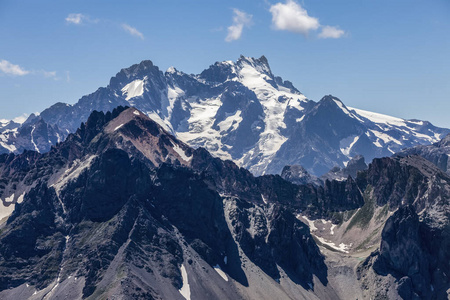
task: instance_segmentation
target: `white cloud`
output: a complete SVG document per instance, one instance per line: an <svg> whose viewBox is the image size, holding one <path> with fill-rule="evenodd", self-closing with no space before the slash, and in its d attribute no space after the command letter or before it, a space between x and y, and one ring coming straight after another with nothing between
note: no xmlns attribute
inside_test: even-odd
<svg viewBox="0 0 450 300"><path fill-rule="evenodd" d="M306 36L312 30L317 30L320 26L318 19L313 17L309 16L306 10L293 0L288 0L285 4L281 3L276 3L270 7L270 11L272 15L272 24L275 29L280 30L287 30L293 32L300 33Z"/></svg>
<svg viewBox="0 0 450 300"><path fill-rule="evenodd" d="M0 63L0 71L1 71L6 74L16 76L23 76L29 74L30 72L24 69L18 65L15 65L6 60L1 60Z"/></svg>
<svg viewBox="0 0 450 300"><path fill-rule="evenodd" d="M345 33L345 31L333 26L321 25L317 18L309 16L306 10L299 4L293 0L287 0L286 3L277 3L271 6L269 11L272 13L272 25L275 30L285 30L302 34L306 36L312 31L314 31L320 28L322 29L318 36L320 38L334 38L336 39L342 37Z"/></svg>
<svg viewBox="0 0 450 300"><path fill-rule="evenodd" d="M341 37L345 34L344 30L342 30L336 27L330 26L323 26L322 29L321 33L317 36L320 38L332 38L336 39Z"/></svg>
<svg viewBox="0 0 450 300"><path fill-rule="evenodd" d="M86 16L80 13L70 13L65 19L67 23L70 23L78 25L82 24L83 20L85 20L87 19Z"/></svg>
<svg viewBox="0 0 450 300"><path fill-rule="evenodd" d="M123 29L131 35L134 36L141 38L139 39L144 39L144 35L139 31L135 28L127 24L124 23L121 25Z"/></svg>
<svg viewBox="0 0 450 300"><path fill-rule="evenodd" d="M240 39L242 34L243 28L246 27L250 26L252 22L252 15L246 13L237 9L233 9L233 23L232 25L228 27L228 33L225 39L225 41L229 42Z"/></svg>

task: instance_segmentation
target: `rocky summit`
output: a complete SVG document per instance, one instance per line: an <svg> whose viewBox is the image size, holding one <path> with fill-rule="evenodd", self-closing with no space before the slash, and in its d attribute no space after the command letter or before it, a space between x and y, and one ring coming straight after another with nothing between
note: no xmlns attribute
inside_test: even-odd
<svg viewBox="0 0 450 300"><path fill-rule="evenodd" d="M397 156L418 155L430 161L440 168L440 169L450 175L450 134L449 134L441 140L431 145L421 145L414 147L402 150L396 154Z"/></svg>
<svg viewBox="0 0 450 300"><path fill-rule="evenodd" d="M111 78L109 85L81 98L73 105L58 103L41 112L39 116L33 115L23 124L8 122L0 123L0 153L21 153L25 150L32 150L44 153L71 133L75 132L94 110L107 112L120 105L136 107L180 140L194 148L203 147L216 157L232 160L237 164L250 170L254 175L271 174L280 174L286 165L302 165L311 175L321 176L334 167L343 168L354 156L361 155L369 162L376 157L389 156L405 148L437 142L449 133L449 129L439 128L426 121L402 119L349 107L335 96L327 95L317 102L310 100L289 82L273 74L266 57L254 58L241 56L236 62L231 61L217 62L198 74L187 74L172 67L164 72L148 60L122 70Z"/></svg>
<svg viewBox="0 0 450 300"><path fill-rule="evenodd" d="M450 177L437 166L419 155L407 155L375 159L367 166L360 157L348 164L348 177L336 179L325 178L321 184L310 182L311 177L302 167L285 167L283 177L276 175L255 176L230 160L223 160L211 154L204 147L192 148L136 108L119 107L108 113L93 111L81 126L45 153L27 150L20 154L2 154L0 160L0 299L367 299L446 299L450 291ZM212 71L204 75L219 81L225 79L222 72ZM117 81L123 83L130 73L125 72Z"/></svg>

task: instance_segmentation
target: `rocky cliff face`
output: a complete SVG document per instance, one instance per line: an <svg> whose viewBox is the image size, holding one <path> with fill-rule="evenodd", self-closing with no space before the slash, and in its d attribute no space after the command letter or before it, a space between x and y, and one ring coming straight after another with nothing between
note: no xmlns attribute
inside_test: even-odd
<svg viewBox="0 0 450 300"><path fill-rule="evenodd" d="M382 233L380 249L372 254L359 268L362 275L362 281L368 286L375 276L383 278L375 285L377 293L383 294L383 279L389 275L396 279L394 286L401 298L406 299L446 299L449 295L449 281L448 276L450 269L449 260L450 256L449 245L449 226L448 222L442 227L432 227L425 221L421 221L413 206L400 207L387 221ZM371 275L369 271L370 265L376 276Z"/></svg>
<svg viewBox="0 0 450 300"><path fill-rule="evenodd" d="M401 158L386 158L373 161L365 175L357 178L373 187L373 194L379 206L387 205L391 211L395 211L392 216L388 218L382 230L380 247L368 257L358 270L363 285L367 287L372 285L371 292L367 293L368 298L377 294L394 297L385 290L388 285L404 299L445 299L448 295L450 284L448 277L450 266L448 258L450 257L449 245L450 213L450 178L433 164L418 156L410 156ZM389 284L389 277L393 280Z"/></svg>
<svg viewBox="0 0 450 300"><path fill-rule="evenodd" d="M430 161L437 166L443 171L450 175L450 134L444 138L440 141L431 145L425 146L418 146L411 148L406 149L402 151L397 154L398 156L417 155L421 156Z"/></svg>
<svg viewBox="0 0 450 300"><path fill-rule="evenodd" d="M328 179L329 180L345 180L349 176L356 178L358 172L361 171L366 170L368 167L363 156L357 155L351 159L344 168L335 167L325 174L319 178L324 181Z"/></svg>
<svg viewBox="0 0 450 300"><path fill-rule="evenodd" d="M323 183L322 181L315 176L308 173L306 169L299 165L294 165L292 166L285 166L281 172L281 176L282 178L295 184L302 185L309 184L309 183L317 185L322 185Z"/></svg>
<svg viewBox="0 0 450 300"><path fill-rule="evenodd" d="M25 149L46 152L57 142L62 141L69 132L74 132L94 110L107 112L120 105L132 106L149 116L166 130L194 148L203 147L216 157L233 160L237 164L250 170L254 175L280 174L285 165L302 165L311 175L320 176L335 166L342 168L353 157L360 154L370 161L375 157L389 156L407 147L436 142L449 133L448 129L438 128L426 121L406 120L346 107L342 101L330 95L323 97L318 103L308 99L288 81L284 81L272 73L267 59L263 56L257 59L241 56L236 62L217 62L199 74L189 75L171 67L164 73L150 61L145 61L122 70L111 79L109 85L83 97L74 105L58 103L43 111L38 118L34 116L27 121L28 125L18 125L3 132L0 125L0 153L20 153ZM41 119L46 125L36 123Z"/></svg>
<svg viewBox="0 0 450 300"><path fill-rule="evenodd" d="M449 288L449 247L450 177L430 162L417 156L376 159L364 170L344 180L325 180L321 186L310 184L296 185L277 175L254 176L229 160L221 160L202 148L192 149L135 108L120 107L109 113L93 112L85 123L65 140L43 154L29 150L19 155L0 154L0 183L2 223L0 227L0 298L12 299L107 298L220 299L259 298L347 299L349 290L366 299L377 296L441 299ZM363 258L363 262L357 266L354 257Z"/></svg>
<svg viewBox="0 0 450 300"><path fill-rule="evenodd" d="M281 204L295 201L295 187L277 177L267 177L262 190L260 180L232 163L214 158L204 150L194 150L177 140L137 110L120 108L108 114L94 112L82 126L64 142L51 149L49 153L26 152L20 155L1 155L1 179L14 181L18 191L4 187L1 191L6 195L11 194L15 208L1 228L0 239L0 296L8 298L35 298L58 299L64 295L73 298L117 297L130 299L141 298L188 298L186 290L196 299L234 299L259 293L259 287L254 283L256 274L270 284L269 295L294 295L300 293L314 295L312 288L327 290L327 270L323 257L304 223L295 218L289 206ZM291 187L293 193L285 194L277 185L279 180ZM292 292L283 292L284 281L299 285ZM17 200L15 194L24 191L21 200ZM267 195L266 204L262 199L261 193Z"/></svg>
<svg viewBox="0 0 450 300"><path fill-rule="evenodd" d="M0 153L21 153L25 150L31 150L39 152L46 152L50 150L51 146L63 141L67 136L68 132L60 128L56 125L46 121L40 116L32 115L23 123L16 123L12 121L0 125Z"/></svg>

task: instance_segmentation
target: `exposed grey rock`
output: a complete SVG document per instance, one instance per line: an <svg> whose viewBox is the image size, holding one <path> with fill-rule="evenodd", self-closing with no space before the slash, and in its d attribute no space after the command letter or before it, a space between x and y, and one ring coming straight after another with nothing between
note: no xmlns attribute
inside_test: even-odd
<svg viewBox="0 0 450 300"><path fill-rule="evenodd" d="M425 222L419 221L419 217L412 206L406 206L398 209L393 216L388 219L382 233L382 239L380 250L374 253L364 264L371 264L374 271L381 276L392 274L397 280L397 289L400 296L404 299L445 299L447 296L447 290L449 287L449 281L447 275L450 268L448 259L450 252L448 247L449 243L449 237L447 231L449 227L447 223L447 229L442 230L430 228Z"/></svg>
<svg viewBox="0 0 450 300"><path fill-rule="evenodd" d="M295 165L291 166L285 166L281 172L281 176L282 178L295 184L309 184L309 183L317 185L322 185L323 183L320 179L315 176L308 173L306 169L299 165Z"/></svg>
<svg viewBox="0 0 450 300"><path fill-rule="evenodd" d="M413 155L417 155L421 156L430 161L440 168L443 171L450 174L450 133L439 142L426 146L422 145L411 148L406 149L398 153L397 156Z"/></svg>
<svg viewBox="0 0 450 300"><path fill-rule="evenodd" d="M2 226L0 234L0 295L16 295L9 289L25 295L30 292L29 286L42 297L54 299L70 293L76 298L98 298L111 296L128 299L143 298L182 298L179 291L185 284L180 268L182 264L187 270L191 294L198 299L234 299L243 297L238 286L250 288L242 254L276 285L282 272L303 291L311 290L315 286L313 277L319 278L319 285L325 287L327 270L323 258L306 225L296 219L288 204L294 202L298 187L283 180L278 176L268 176L261 181L233 163L215 158L203 149L194 150L180 142L136 109L121 107L110 113L93 112L87 121L74 133L47 153L25 152L19 155L0 155L0 178L13 181L28 190L22 202L15 201L15 210ZM228 201L235 201L237 208L225 211L224 204ZM213 270L219 267L225 272L226 281ZM264 204L260 194L266 194L270 203ZM291 189L290 193L284 193L283 184ZM76 285L73 280L82 280L82 285Z"/></svg>
<svg viewBox="0 0 450 300"><path fill-rule="evenodd" d="M449 249L450 237L448 233L450 228L450 178L433 164L418 156L375 159L369 166L368 170L359 174L357 178L360 187L367 184L373 188L373 195L378 206L388 206L394 213L386 222L382 231L380 249L372 253L358 269L362 281L366 286L371 285L372 295L387 289L395 288L402 299L445 299L450 285L450 281L447 275L450 269L449 259L450 253ZM391 275L395 280L395 285L385 280Z"/></svg>
<svg viewBox="0 0 450 300"><path fill-rule="evenodd" d="M322 180L343 180L350 176L353 178L356 178L358 172L361 171L366 170L368 167L363 156L359 155L357 155L351 159L344 168L335 167L333 168L328 172L319 178Z"/></svg>

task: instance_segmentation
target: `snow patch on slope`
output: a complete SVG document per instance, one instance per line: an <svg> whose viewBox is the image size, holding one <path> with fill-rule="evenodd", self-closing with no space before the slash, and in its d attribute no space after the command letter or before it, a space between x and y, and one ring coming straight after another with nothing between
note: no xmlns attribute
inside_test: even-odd
<svg viewBox="0 0 450 300"><path fill-rule="evenodd" d="M193 98L188 99L191 109L191 114L187 122L189 124L187 130L183 132L177 132L177 137L191 146L196 148L199 147L204 147L214 155L222 159L232 159L230 154L223 150L224 145L222 144L220 132L214 129L213 126L217 112L222 104L221 99L221 95L217 96L219 97L203 99Z"/></svg>
<svg viewBox="0 0 450 300"><path fill-rule="evenodd" d="M192 158L192 156L188 157L184 151L179 145L175 144L173 147L173 149L184 161L189 162Z"/></svg>
<svg viewBox="0 0 450 300"><path fill-rule="evenodd" d="M343 243L340 243L337 247L334 243L326 241L325 239L321 237L315 236L320 242L321 243L330 247L335 250L345 253L349 253L348 248L349 250L350 246Z"/></svg>
<svg viewBox="0 0 450 300"><path fill-rule="evenodd" d="M0 220L11 215L14 210L15 206L14 202L13 204L12 202L14 198L14 194L9 197L7 197L1 201L0 202ZM6 203L10 205L5 205L2 203Z"/></svg>
<svg viewBox="0 0 450 300"><path fill-rule="evenodd" d="M396 139L382 132L374 130L370 130L377 138L381 139L385 143L393 142L399 145L402 145L402 143Z"/></svg>
<svg viewBox="0 0 450 300"><path fill-rule="evenodd" d="M241 116L241 112L239 109L235 114L229 115L228 114L227 118L219 123L218 124L218 128L219 126L221 132L224 131L232 130L236 130L243 119Z"/></svg>
<svg viewBox="0 0 450 300"><path fill-rule="evenodd" d="M350 136L340 141L340 151L345 155L350 158L350 152L355 143L359 140L359 136Z"/></svg>
<svg viewBox="0 0 450 300"><path fill-rule="evenodd" d="M188 300L192 299L191 298L190 285L189 285L187 273L184 265L182 263L180 270L181 270L183 284L182 282L182 288L178 290L184 298Z"/></svg>
<svg viewBox="0 0 450 300"><path fill-rule="evenodd" d="M118 125L117 127L115 127L114 131L115 131L121 128L124 124L122 124Z"/></svg>
<svg viewBox="0 0 450 300"><path fill-rule="evenodd" d="M305 216L303 216L299 214L295 217L299 220L304 222L305 221L307 222L311 232L314 231L316 231L318 228L314 225L314 221L309 219Z"/></svg>
<svg viewBox="0 0 450 300"><path fill-rule="evenodd" d="M400 118L390 116L382 114L367 111L359 109L349 107L349 109L353 110L358 114L366 118L375 123L379 123L389 125L401 126L400 127L406 126L405 120Z"/></svg>
<svg viewBox="0 0 450 300"><path fill-rule="evenodd" d="M32 126L31 135L31 142L33 145L36 152L39 152L39 150L35 142L34 141L33 132L34 134L35 129L35 125Z"/></svg>
<svg viewBox="0 0 450 300"><path fill-rule="evenodd" d="M228 281L228 279L227 275L223 271L218 264L213 267L216 272L226 281Z"/></svg>
<svg viewBox="0 0 450 300"><path fill-rule="evenodd" d="M147 77L144 77L144 80L138 80L140 79L135 80L128 84L123 87L121 91L122 91L122 95L125 96L127 101L135 97L142 96L144 92L144 84Z"/></svg>

